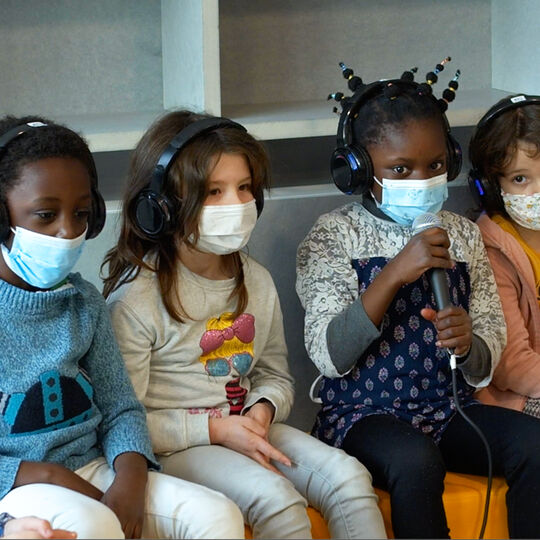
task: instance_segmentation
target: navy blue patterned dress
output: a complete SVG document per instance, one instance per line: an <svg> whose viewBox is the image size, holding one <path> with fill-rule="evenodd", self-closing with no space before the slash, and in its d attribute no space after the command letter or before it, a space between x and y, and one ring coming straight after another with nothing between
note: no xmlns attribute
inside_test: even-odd
<svg viewBox="0 0 540 540"><path fill-rule="evenodd" d="M349 373L339 378L323 378L319 393L322 403L313 431L314 435L329 444L340 447L348 431L354 423L364 417L375 414L391 414L433 438L438 442L443 431L455 411L448 356L435 345L436 333L433 323L424 319L419 313L422 308L436 306L428 279L424 275L416 281L400 288L389 307L382 321L382 335L371 344ZM446 271L452 302L468 311L471 290L469 274L466 263L458 262L452 270ZM359 294L363 293L389 259L382 257L373 257L368 259L351 261L358 277ZM475 402L472 396L475 389L464 381L461 371L457 370L458 393L462 408Z"/></svg>

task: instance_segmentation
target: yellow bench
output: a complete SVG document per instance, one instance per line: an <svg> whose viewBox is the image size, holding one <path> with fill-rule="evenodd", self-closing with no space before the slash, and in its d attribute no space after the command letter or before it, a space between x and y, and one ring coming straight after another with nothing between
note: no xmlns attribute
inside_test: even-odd
<svg viewBox="0 0 540 540"><path fill-rule="evenodd" d="M443 498L451 538L460 539L478 538L483 517L487 481L486 477L454 473L447 473L445 480L445 487ZM507 485L503 478L493 478L489 513L484 536L485 539L501 539L509 537L507 525L506 497ZM329 532L325 522L320 513L309 506L308 511L312 526L312 534L314 539L321 539L330 538ZM390 498L388 492L376 489L388 537L393 538L391 519ZM246 538L252 538L250 529L246 526Z"/></svg>

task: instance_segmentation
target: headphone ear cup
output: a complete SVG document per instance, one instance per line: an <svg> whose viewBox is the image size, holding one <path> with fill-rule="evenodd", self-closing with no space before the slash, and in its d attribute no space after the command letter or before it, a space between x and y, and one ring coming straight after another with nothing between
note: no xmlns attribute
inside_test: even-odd
<svg viewBox="0 0 540 540"><path fill-rule="evenodd" d="M476 169L470 169L468 177L468 183L470 192L474 201L475 201L476 205L482 208L484 207L484 201L486 194L485 186L479 173Z"/></svg>
<svg viewBox="0 0 540 540"><path fill-rule="evenodd" d="M10 233L9 221L9 217L6 205L2 202L0 202L0 244L4 243L9 237Z"/></svg>
<svg viewBox="0 0 540 540"><path fill-rule="evenodd" d="M331 173L334 183L340 190L346 194L362 194L368 191L371 186L373 179L373 169L371 160L367 151L361 146L346 146L336 148L331 158Z"/></svg>
<svg viewBox="0 0 540 540"><path fill-rule="evenodd" d="M89 239L96 238L102 230L105 224L106 218L106 208L104 200L100 192L94 187L92 189L92 213L89 222L86 238Z"/></svg>
<svg viewBox="0 0 540 540"><path fill-rule="evenodd" d="M141 192L138 196L135 205L135 221L140 230L148 237L153 240L157 239L169 230L173 213L171 204L165 196L158 194L152 190L146 189Z"/></svg>
<svg viewBox="0 0 540 540"><path fill-rule="evenodd" d="M448 182L454 180L459 174L461 170L462 166L462 151L461 147L459 143L451 134L452 133L447 133L447 154L448 158L447 173Z"/></svg>

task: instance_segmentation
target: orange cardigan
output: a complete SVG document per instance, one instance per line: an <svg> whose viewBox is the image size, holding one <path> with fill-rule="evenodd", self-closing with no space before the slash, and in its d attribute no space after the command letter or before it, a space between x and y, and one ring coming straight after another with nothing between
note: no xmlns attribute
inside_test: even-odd
<svg viewBox="0 0 540 540"><path fill-rule="evenodd" d="M476 221L482 233L488 256L492 266L501 300L507 327L507 345L496 368L491 385L477 393L477 397L485 403L519 410L523 409L527 397L540 398L540 310L537 299L533 269L527 256L517 240L508 233L504 231L484 213Z"/></svg>

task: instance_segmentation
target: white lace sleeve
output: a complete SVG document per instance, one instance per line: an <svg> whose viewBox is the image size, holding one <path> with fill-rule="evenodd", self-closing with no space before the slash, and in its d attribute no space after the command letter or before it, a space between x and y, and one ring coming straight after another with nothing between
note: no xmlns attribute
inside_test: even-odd
<svg viewBox="0 0 540 540"><path fill-rule="evenodd" d="M305 342L307 351L311 359L323 375L334 378L341 376L331 360L327 344L326 334L329 323L335 316L343 311L358 298L358 279L351 263L355 240L354 229L348 221L347 217L338 211L335 211L320 217L307 236L299 246L297 254L297 272L296 291L305 310Z"/></svg>
<svg viewBox="0 0 540 540"><path fill-rule="evenodd" d="M469 307L469 314L472 318L473 332L484 340L491 353L491 370L488 376L481 380L468 376L464 373L465 378L469 384L480 388L488 385L492 377L506 343L506 328L504 316L495 280L480 231L477 225L462 218L462 223L454 229L460 232L461 237L465 239L472 252L472 259L469 265L469 270L471 282L471 291Z"/></svg>

